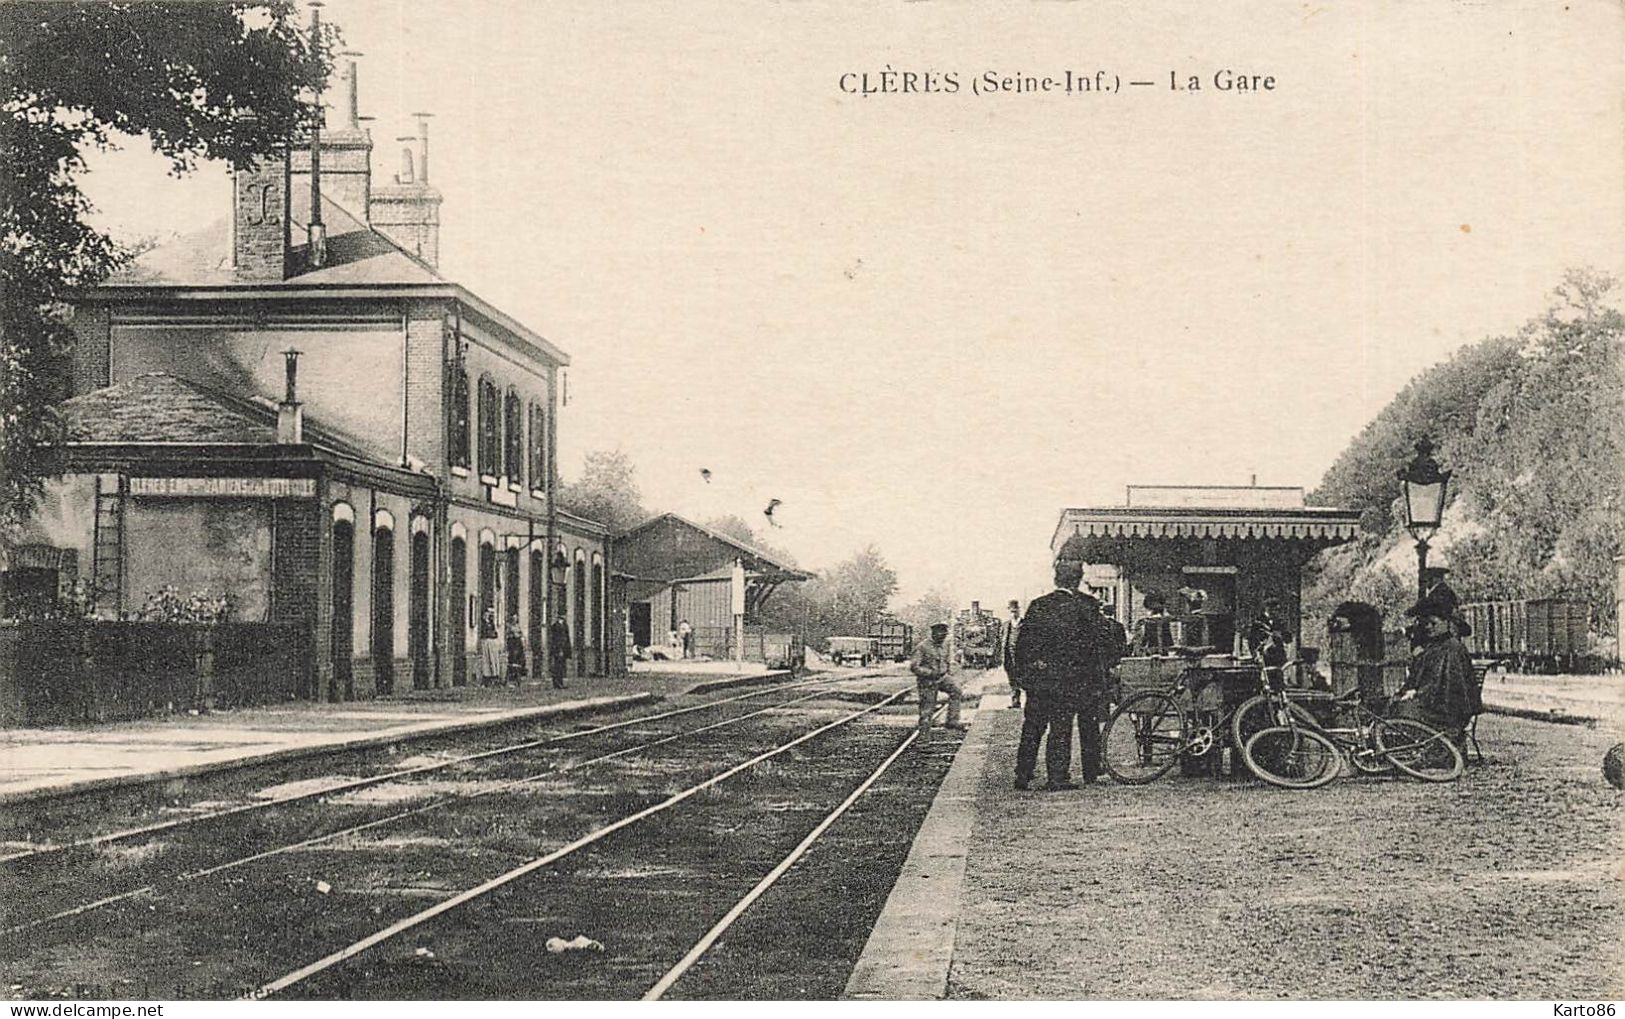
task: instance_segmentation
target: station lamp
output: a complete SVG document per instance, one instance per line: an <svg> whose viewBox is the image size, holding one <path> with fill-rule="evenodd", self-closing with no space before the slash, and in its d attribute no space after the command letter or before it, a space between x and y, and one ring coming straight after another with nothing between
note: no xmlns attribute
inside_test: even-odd
<svg viewBox="0 0 1625 1019"><path fill-rule="evenodd" d="M1416 454L1407 466L1398 473L1404 498L1407 529L1417 543L1419 598L1425 591L1425 574L1429 540L1440 528L1451 471L1441 469L1433 454L1436 445L1425 435L1415 443Z"/></svg>

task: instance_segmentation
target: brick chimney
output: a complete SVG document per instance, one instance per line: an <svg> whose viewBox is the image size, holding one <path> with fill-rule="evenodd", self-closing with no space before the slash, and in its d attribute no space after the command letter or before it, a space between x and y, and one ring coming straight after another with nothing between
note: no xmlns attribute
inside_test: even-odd
<svg viewBox="0 0 1625 1019"><path fill-rule="evenodd" d="M286 277L290 210L290 183L287 153L262 158L254 167L237 170L233 174L233 201L231 263L234 274L248 281L280 281Z"/></svg>
<svg viewBox="0 0 1625 1019"><path fill-rule="evenodd" d="M343 76L341 117L335 118L326 109L319 133L320 160L319 165L321 194L329 201L339 205L358 220L366 223L371 191L371 158L373 146L369 131L363 126L358 107L358 53L348 51L340 55L347 58ZM308 192L311 167L311 148L308 137L292 151L291 172L294 178L294 219L299 222L306 221L309 209Z"/></svg>
<svg viewBox="0 0 1625 1019"><path fill-rule="evenodd" d="M428 113L418 113L418 135L400 140L418 142L416 167L410 147L402 149L402 168L393 183L380 185L372 189L367 219L372 227L431 266L438 264L439 207L442 201L442 195L430 185L428 175Z"/></svg>

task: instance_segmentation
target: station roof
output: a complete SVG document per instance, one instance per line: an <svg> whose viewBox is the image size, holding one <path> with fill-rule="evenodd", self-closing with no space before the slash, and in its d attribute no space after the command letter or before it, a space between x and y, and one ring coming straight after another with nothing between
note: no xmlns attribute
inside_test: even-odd
<svg viewBox="0 0 1625 1019"><path fill-rule="evenodd" d="M1071 508L1063 510L1051 541L1051 552L1059 556L1071 544L1091 539L1111 541L1212 539L1282 541L1330 546L1354 539L1359 534L1360 514L1353 510L1302 505L1302 489L1272 489L1160 486L1131 486L1126 506Z"/></svg>

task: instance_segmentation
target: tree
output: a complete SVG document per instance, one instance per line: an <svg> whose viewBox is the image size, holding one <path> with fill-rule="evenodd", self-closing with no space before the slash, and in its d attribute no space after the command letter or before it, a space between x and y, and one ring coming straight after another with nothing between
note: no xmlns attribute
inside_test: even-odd
<svg viewBox="0 0 1625 1019"><path fill-rule="evenodd" d="M80 187L85 149L110 147L113 132L145 136L179 176L206 160L223 160L238 168L273 150L312 122L314 91L326 78L336 37L329 29L314 39L299 28L291 1L258 3L0 3L0 66L4 66L4 113L0 120L6 199L0 213L0 535L7 537L38 502L44 479L58 472L49 450L61 430L51 406L66 394L72 335L66 302L74 287L98 284L130 256L87 220L93 209Z"/></svg>
<svg viewBox="0 0 1625 1019"><path fill-rule="evenodd" d="M795 559L787 552L762 540L759 534L746 522L736 514L728 514L705 522L706 527L752 547L786 565L795 566Z"/></svg>
<svg viewBox="0 0 1625 1019"><path fill-rule="evenodd" d="M896 574L872 545L810 581L785 586L764 609L764 623L771 629L781 628L801 633L808 642L820 645L830 636L860 636L868 634L877 617L883 614L897 585Z"/></svg>
<svg viewBox="0 0 1625 1019"><path fill-rule="evenodd" d="M591 451L585 454L582 474L578 480L562 485L558 496L560 507L570 512L607 525L613 531L623 531L643 521L649 514L642 505L641 494L635 479L635 469L628 455L620 449L605 451Z"/></svg>
<svg viewBox="0 0 1625 1019"><path fill-rule="evenodd" d="M1395 471L1411 456L1410 443L1425 433L1439 441L1442 461L1454 471L1446 517L1447 552L1454 588L1469 601L1553 596L1586 601L1591 605L1594 626L1606 633L1616 617L1614 557L1620 553L1625 526L1625 316L1610 302L1618 281L1590 270L1571 270L1553 292L1549 306L1512 336L1489 338L1415 378L1345 450L1323 480L1316 499L1362 510L1367 532L1358 542L1322 553L1307 571L1304 600L1306 629L1341 601L1354 596L1388 610L1400 607L1415 591L1388 567L1395 544L1412 542L1404 530Z"/></svg>
<svg viewBox="0 0 1625 1019"><path fill-rule="evenodd" d="M950 621L956 614L959 603L953 595L940 589L932 589L914 602L897 611L899 618L913 626L917 635L922 635L931 624Z"/></svg>

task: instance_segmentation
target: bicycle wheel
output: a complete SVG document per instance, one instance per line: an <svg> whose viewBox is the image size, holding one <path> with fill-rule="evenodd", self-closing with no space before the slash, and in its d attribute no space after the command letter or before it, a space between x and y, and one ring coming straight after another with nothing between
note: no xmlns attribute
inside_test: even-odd
<svg viewBox="0 0 1625 1019"><path fill-rule="evenodd" d="M1233 748L1243 748L1250 737L1261 729L1285 724L1285 718L1281 716L1279 706L1281 702L1279 698L1272 698L1265 695L1255 695L1242 703L1231 717L1230 734ZM1312 715L1300 705L1286 701L1287 707L1300 722L1308 723L1313 720Z"/></svg>
<svg viewBox="0 0 1625 1019"><path fill-rule="evenodd" d="M1286 788L1302 789L1322 786L1334 780L1340 772L1342 756L1335 744L1314 730L1295 726L1272 726L1254 733L1242 748L1243 760L1255 776L1268 783Z"/></svg>
<svg viewBox="0 0 1625 1019"><path fill-rule="evenodd" d="M1375 738L1384 755L1401 772L1426 781L1443 782L1456 780L1463 772L1466 763L1460 751L1446 734L1422 722L1412 719L1382 719L1377 724Z"/></svg>
<svg viewBox="0 0 1625 1019"><path fill-rule="evenodd" d="M1103 738L1103 763L1106 770L1116 781L1127 784L1145 784L1165 775L1178 761L1186 743L1184 714L1174 699L1160 692L1146 692L1132 697L1117 708L1108 721Z"/></svg>

